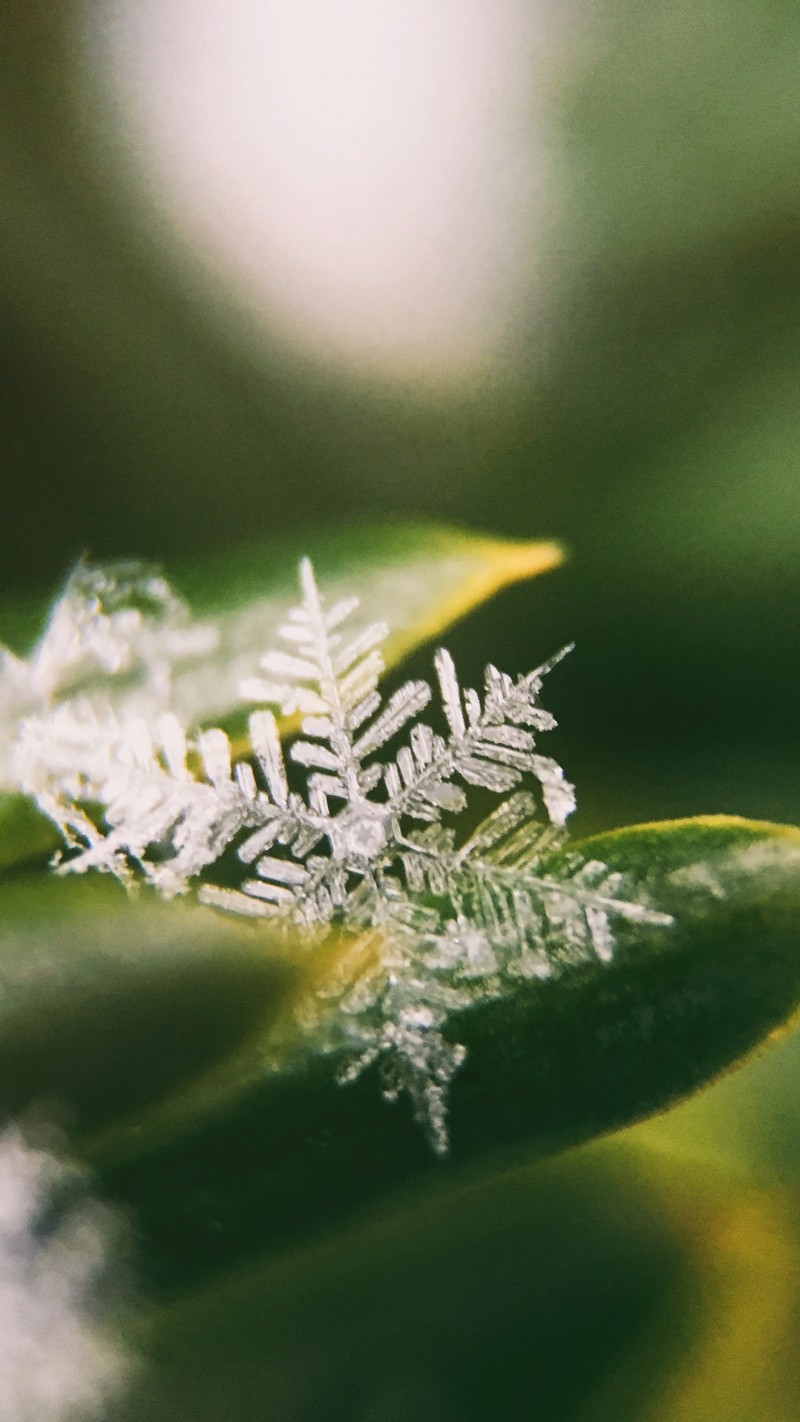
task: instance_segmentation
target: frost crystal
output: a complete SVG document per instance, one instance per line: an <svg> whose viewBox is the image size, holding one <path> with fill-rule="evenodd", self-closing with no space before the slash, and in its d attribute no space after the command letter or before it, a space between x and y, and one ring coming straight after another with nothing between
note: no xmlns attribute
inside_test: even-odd
<svg viewBox="0 0 800 1422"><path fill-rule="evenodd" d="M157 570L133 561L98 568L82 561L71 574L36 647L26 659L0 647L0 726L10 728L23 716L37 715L63 703L77 720L84 705L89 721L98 719L98 709L107 707L107 694L113 678L115 701L144 716L152 715L169 703L172 670L178 665L206 656L214 648L218 636L212 628L193 622L188 606L177 597ZM7 785L18 778L4 748L0 755L0 783Z"/></svg>
<svg viewBox="0 0 800 1422"><path fill-rule="evenodd" d="M489 665L482 692L461 687L452 658L444 649L435 653L440 729L419 718L433 698L427 682L409 680L384 702L378 690L384 623L348 633L355 598L325 606L307 559L300 567L302 599L280 629L285 648L269 651L241 689L243 699L260 706L248 717L251 757L234 765L228 736L216 728L188 737L169 707L167 665L174 656L197 654L201 630L180 626L165 642L163 624L170 594L162 583L155 601L160 637L141 614L133 638L104 611L96 628L91 619L66 613L68 665L88 659L118 673L138 657L146 683L164 693L157 714L99 706L89 697L70 697L21 723L14 752L17 780L59 827L68 847L61 872L101 868L127 881L137 872L166 895L181 893L232 844L246 870L237 890L204 882L198 895L205 904L293 926L296 935L341 927L375 949L375 968L341 990L328 1044L350 1048L344 1081L379 1061L388 1099L407 1092L436 1152L447 1151L446 1092L466 1053L444 1031L450 1014L478 1000L504 995L518 978L541 979L582 960L612 958L616 918L661 925L671 920L626 896L622 878L600 863L560 853L575 794L557 763L537 750L537 736L556 724L539 700L544 677L569 649L516 680ZM502 799L465 840L445 818L466 810L472 786ZM286 766L275 712L301 723ZM305 771L305 792L298 792L294 766ZM71 651L74 624L78 623L80 655Z"/></svg>

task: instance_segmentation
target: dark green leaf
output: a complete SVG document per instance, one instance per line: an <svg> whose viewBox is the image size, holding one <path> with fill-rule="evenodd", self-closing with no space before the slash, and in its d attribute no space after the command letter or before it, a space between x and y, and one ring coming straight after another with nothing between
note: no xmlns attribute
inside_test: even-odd
<svg viewBox="0 0 800 1422"><path fill-rule="evenodd" d="M0 792L0 871L49 857L57 847L58 837L53 825L37 808L31 800L24 796Z"/></svg>
<svg viewBox="0 0 800 1422"><path fill-rule="evenodd" d="M789 1422L797 1396L791 1375L780 1378L780 1346L791 1339L798 1289L795 1253L785 1209L777 1197L723 1172L616 1141L571 1153L559 1160L428 1191L289 1256L246 1262L234 1275L147 1319L136 1338L145 1361L122 1415L129 1422L286 1422L334 1422L372 1416L399 1422L484 1422L490 1418L541 1417L549 1422L725 1422L762 1417Z"/></svg>
<svg viewBox="0 0 800 1422"><path fill-rule="evenodd" d="M581 848L646 886L653 902L676 916L673 928L622 925L614 961L578 967L549 982L523 983L504 999L473 1007L451 1017L447 1034L467 1045L469 1056L451 1088L452 1163L469 1162L512 1146L529 1157L545 1155L663 1109L740 1059L794 1011L800 996L800 831L718 817L626 829L587 841ZM336 1083L337 1057L312 1056L229 1096L227 1107L202 1122L203 1102L184 1097L186 1134L168 1141L158 1110L133 1130L124 1123L85 1143L90 1156L103 1165L107 1189L138 1206L162 1283L172 1284L269 1239L285 1237L416 1175L439 1169L405 1099L391 1106L382 1101L377 1067L346 1088ZM180 1114L169 1108L170 1131L181 1128Z"/></svg>
<svg viewBox="0 0 800 1422"><path fill-rule="evenodd" d="M291 1016L319 969L312 955L291 959L261 925L234 922L183 904L129 903L113 882L27 878L13 881L4 894L0 962L0 1102L7 1117L42 1104L66 1124L75 1147L101 1169L106 1191L134 1206L154 1280L173 1287L263 1243L306 1229L412 1177L440 1171L405 1099L391 1105L382 1100L377 1067L346 1087L336 1083L341 1058L312 1051ZM669 929L622 924L613 962L585 964L547 982L523 982L506 997L454 1014L446 1031L468 1047L468 1059L451 1086L452 1163L471 1162L512 1146L530 1158L547 1154L662 1109L741 1058L794 1011L800 999L800 834L798 830L720 817L630 828L595 838L578 847L623 871L676 919ZM286 1065L264 1071L265 1055Z"/></svg>
<svg viewBox="0 0 800 1422"><path fill-rule="evenodd" d="M298 979L297 970L271 949L269 937L209 912L180 903L164 905L148 897L133 903L113 880L27 876L4 887L0 917L0 1113L7 1119L32 1108L52 1114L76 1137L141 1112L154 1102L179 1101L188 1085L203 1101L213 1097L220 1076L233 1069L237 1087L255 1068L257 1045L285 1008Z"/></svg>
<svg viewBox="0 0 800 1422"><path fill-rule="evenodd" d="M578 1161L536 1171L520 1170L464 1188L464 1183L346 1231L298 1256L248 1263L231 1279L151 1319L139 1342L155 1367L143 1368L123 1416L141 1422L259 1422L266 1415L278 1422L330 1422L371 1416L423 1422L527 1416L532 1395L547 1422L566 1420L654 1325L686 1264L687 1247L666 1224L660 1226L642 1182L596 1161Z"/></svg>

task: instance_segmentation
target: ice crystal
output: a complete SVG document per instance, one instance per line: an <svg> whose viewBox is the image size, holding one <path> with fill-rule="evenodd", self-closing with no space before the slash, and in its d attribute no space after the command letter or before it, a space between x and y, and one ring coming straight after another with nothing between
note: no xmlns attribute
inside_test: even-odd
<svg viewBox="0 0 800 1422"><path fill-rule="evenodd" d="M82 561L72 573L54 607L42 637L30 657L23 659L3 651L1 683L7 693L14 687L21 700L51 702L76 693L104 676L126 674L146 685L155 697L167 696L171 667L182 660L207 653L215 644L215 634L207 627L193 623L187 605L176 595L156 569L132 561L100 568Z"/></svg>
<svg viewBox="0 0 800 1422"><path fill-rule="evenodd" d="M347 632L356 599L324 603L308 560L300 568L302 602L289 612L280 634L285 647L268 651L241 689L243 701L258 704L248 719L251 757L234 764L228 736L215 728L189 738L165 699L159 714L146 716L130 705L122 713L75 696L22 721L14 753L19 782L58 826L67 844L61 872L100 868L130 882L138 873L165 894L181 893L233 844L245 874L237 889L203 882L198 895L206 904L292 926L296 937L338 926L376 946L376 968L341 989L327 1044L348 1049L345 1081L379 1061L387 1098L406 1092L437 1153L447 1150L446 1092L466 1053L445 1031L450 1014L477 1001L507 993L514 978L544 978L582 960L610 960L616 919L663 925L670 920L629 895L620 875L562 849L575 794L556 761L538 751L537 736L556 724L539 702L544 678L569 647L528 675L513 678L489 665L482 691L462 687L448 651L435 653L439 727L420 717L433 699L429 684L408 680L384 702L378 689L385 624ZM113 613L81 633L95 660L110 670L127 670L133 651L123 636L115 668ZM501 799L466 839L452 820L467 808L471 788ZM150 680L164 687L164 645L141 618L134 645L146 665L149 645L157 647ZM299 719L300 733L285 760L275 713ZM169 599L166 590L156 604L159 615ZM169 643L172 655L189 645ZM302 770L305 790L294 788Z"/></svg>
<svg viewBox="0 0 800 1422"><path fill-rule="evenodd" d="M116 700L129 711L149 716L168 705L173 668L209 655L218 639L213 628L193 621L189 609L155 568L131 561L99 568L82 561L73 571L52 610L42 636L28 657L23 658L0 646L0 726L9 731L21 717L44 713L63 703L76 715L83 704L89 720L98 720L98 709L107 707L109 687L114 685ZM0 783L10 784L16 777L6 754L0 754ZM4 740L11 745L13 737L8 733Z"/></svg>

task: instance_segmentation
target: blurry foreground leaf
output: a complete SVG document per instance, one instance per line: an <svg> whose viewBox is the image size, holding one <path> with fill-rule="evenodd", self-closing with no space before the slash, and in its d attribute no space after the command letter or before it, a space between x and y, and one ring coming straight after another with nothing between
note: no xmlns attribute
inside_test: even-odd
<svg viewBox="0 0 800 1422"><path fill-rule="evenodd" d="M146 1360L122 1416L129 1422L254 1422L340 1422L373 1417L399 1422L443 1422L540 1416L552 1422L737 1422L793 1422L796 1374L791 1368L792 1308L798 1301L796 1248L781 1200L730 1175L615 1142L467 1185L462 1181L357 1224L299 1253L248 1263L234 1275L150 1318L139 1335Z"/></svg>
<svg viewBox="0 0 800 1422"><path fill-rule="evenodd" d="M98 1129L198 1085L241 1052L246 1042L263 1037L284 1007L298 978L297 970L269 950L271 938L189 905L131 901L111 879L45 879L29 876L6 885L0 903L0 1115L9 1120L31 1110L53 1117L73 1137Z"/></svg>

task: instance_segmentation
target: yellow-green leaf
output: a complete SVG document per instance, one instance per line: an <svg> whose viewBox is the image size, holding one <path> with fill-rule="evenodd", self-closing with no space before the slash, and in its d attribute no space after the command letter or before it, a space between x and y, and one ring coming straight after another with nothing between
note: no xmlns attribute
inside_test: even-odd
<svg viewBox="0 0 800 1422"><path fill-rule="evenodd" d="M508 584L553 569L563 560L563 550L554 542L522 542L488 538L438 526L379 526L333 533L324 531L294 543L289 537L258 542L175 571L174 582L198 619L216 628L219 643L213 653L176 668L172 682L172 707L187 725L221 724L236 737L244 728L246 709L241 706L240 681L257 670L260 655L274 643L281 623L297 594L297 568L300 557L308 553L315 562L320 583L331 597L351 595L360 598L359 618L365 623L384 619L390 628L384 651L388 667L396 664L421 643L442 633L449 625ZM14 795L0 794L0 869L34 859L55 848L58 838L45 819ZM21 653L30 643L32 626L44 624L46 608L37 617L27 605L0 611L0 638ZM4 726L0 734L13 735L13 727Z"/></svg>
<svg viewBox="0 0 800 1422"><path fill-rule="evenodd" d="M390 628L383 652L388 666L395 665L420 644L441 634L448 626L508 584L550 570L564 559L563 549L554 542L520 542L490 538L436 526L380 526L257 543L176 573L176 585L199 616L219 631L219 649L194 667L179 670L174 681L175 706L187 723L213 722L233 727L242 722L239 688L242 678L254 670L263 651L274 644L287 609L297 598L297 570L300 557L310 555L327 598L357 596L360 603L358 617L364 624L383 619Z"/></svg>

